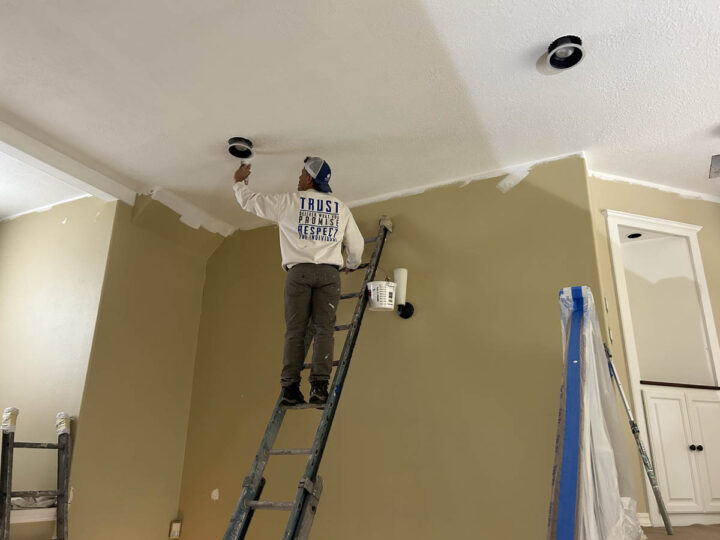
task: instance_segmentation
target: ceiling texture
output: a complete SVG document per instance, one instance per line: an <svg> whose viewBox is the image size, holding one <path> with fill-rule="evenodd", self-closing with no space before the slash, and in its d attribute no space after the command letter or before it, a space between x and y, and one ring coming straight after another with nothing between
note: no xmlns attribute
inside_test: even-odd
<svg viewBox="0 0 720 540"><path fill-rule="evenodd" d="M30 211L35 211L58 203L85 197L86 193L63 182L48 174L0 152L0 221L18 216Z"/></svg>
<svg viewBox="0 0 720 540"><path fill-rule="evenodd" d="M236 206L230 186L237 161L227 153L225 141L232 136L249 137L257 148L250 185L261 191L274 192L295 189L305 155L324 156L333 168L332 185L337 196L353 204L568 153L584 151L591 170L719 196L720 181L707 179L711 155L720 153L720 11L717 0L634 2L622 0L564 2L488 0L394 0L281 2L225 0L123 0L9 0L0 7L0 120L139 193L158 187L233 227L248 228L259 222ZM567 33L582 37L587 57L574 69L552 74L541 68L541 57L552 40Z"/></svg>

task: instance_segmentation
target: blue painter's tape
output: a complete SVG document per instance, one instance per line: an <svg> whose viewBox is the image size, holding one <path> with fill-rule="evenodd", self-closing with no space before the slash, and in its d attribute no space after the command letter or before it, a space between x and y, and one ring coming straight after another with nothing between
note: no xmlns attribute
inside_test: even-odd
<svg viewBox="0 0 720 540"><path fill-rule="evenodd" d="M558 498L558 506L556 540L574 540L575 536L577 507L581 417L581 330L584 300L581 287L572 287L573 308L567 356L566 377L565 423L563 437L563 452L561 464L560 483Z"/></svg>

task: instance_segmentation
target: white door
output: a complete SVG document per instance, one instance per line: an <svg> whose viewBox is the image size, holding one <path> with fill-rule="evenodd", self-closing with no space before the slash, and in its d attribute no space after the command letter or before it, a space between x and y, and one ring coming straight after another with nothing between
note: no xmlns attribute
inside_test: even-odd
<svg viewBox="0 0 720 540"><path fill-rule="evenodd" d="M668 512L705 512L695 457L696 452L689 450L693 440L685 393L682 389L655 389L643 388L643 395L648 423L653 463L656 470L658 481Z"/></svg>
<svg viewBox="0 0 720 540"><path fill-rule="evenodd" d="M694 452L698 467L700 484L703 494L705 512L720 512L720 398L716 392L697 392L687 391L693 436L693 444L697 447Z"/></svg>

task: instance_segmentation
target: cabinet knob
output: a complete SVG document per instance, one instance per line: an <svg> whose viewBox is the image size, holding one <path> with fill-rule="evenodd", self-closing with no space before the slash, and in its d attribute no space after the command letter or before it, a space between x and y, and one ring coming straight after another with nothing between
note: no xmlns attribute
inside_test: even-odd
<svg viewBox="0 0 720 540"><path fill-rule="evenodd" d="M696 450L696 445L693 444L689 446L689 450L694 451Z"/></svg>
<svg viewBox="0 0 720 540"><path fill-rule="evenodd" d="M703 446L701 445L697 445L697 451L703 451Z"/></svg>

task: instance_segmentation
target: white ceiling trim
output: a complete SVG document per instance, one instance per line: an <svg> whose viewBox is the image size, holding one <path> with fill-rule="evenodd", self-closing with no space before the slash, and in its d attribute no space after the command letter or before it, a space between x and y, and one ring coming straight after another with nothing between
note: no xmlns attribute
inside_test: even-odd
<svg viewBox="0 0 720 540"><path fill-rule="evenodd" d="M194 229L203 228L213 233L218 233L225 237L230 236L237 228L217 218L169 190L158 187L154 187L150 192L151 197L169 208L180 215L180 221L185 224Z"/></svg>
<svg viewBox="0 0 720 540"><path fill-rule="evenodd" d="M674 187L643 180L610 174L588 169L588 174L593 177L605 181L627 183L641 186L675 194L687 199L697 199L716 203L720 203L720 197L711 194Z"/></svg>
<svg viewBox="0 0 720 540"><path fill-rule="evenodd" d="M65 183L103 200L108 201L120 200L132 206L134 205L136 193L124 185L110 178L27 135L7 124L0 122L0 151L26 164L44 172Z"/></svg>
<svg viewBox="0 0 720 540"><path fill-rule="evenodd" d="M494 178L505 177L498 182L498 189L504 193L515 186L525 178L533 167L539 164L555 161L575 156L585 158L584 150L548 157L481 173L435 182L412 188L348 202L348 206L355 207L402 197L424 193L425 191L455 184L460 184L462 188L472 182ZM505 182L505 178L511 178L512 182Z"/></svg>

